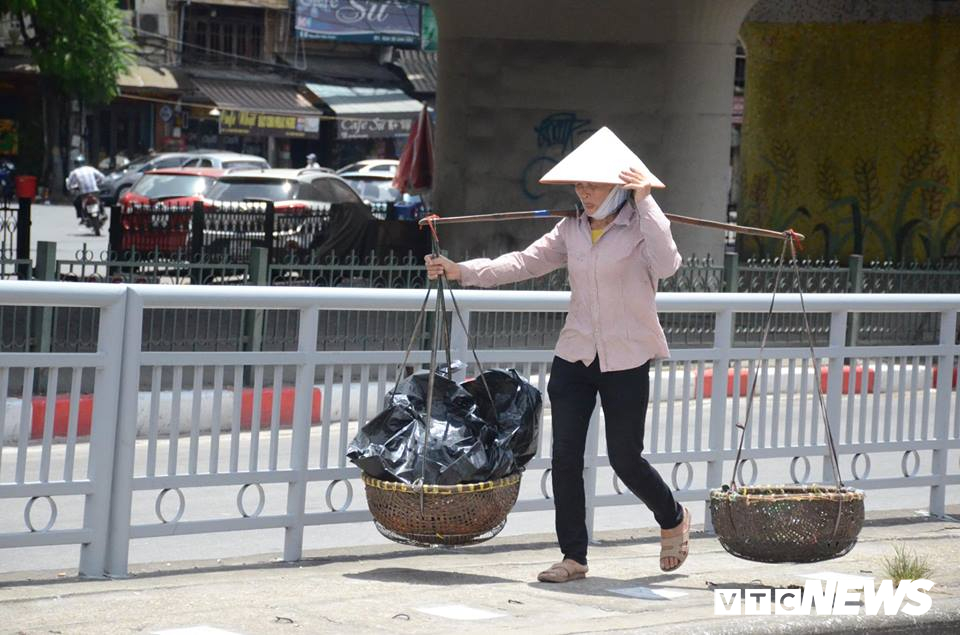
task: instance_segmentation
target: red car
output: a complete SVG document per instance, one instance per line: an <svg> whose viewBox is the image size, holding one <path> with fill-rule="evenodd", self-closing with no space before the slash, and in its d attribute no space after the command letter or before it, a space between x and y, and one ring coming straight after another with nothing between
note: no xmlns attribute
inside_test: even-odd
<svg viewBox="0 0 960 635"><path fill-rule="evenodd" d="M123 236L121 249L125 252L129 250L172 255L189 247L191 207L194 202L202 200L217 179L227 173L227 170L216 168L183 167L154 170L146 173L121 197ZM181 212L161 212L158 207L169 207L187 211ZM150 209L145 213L137 213L138 205Z"/></svg>

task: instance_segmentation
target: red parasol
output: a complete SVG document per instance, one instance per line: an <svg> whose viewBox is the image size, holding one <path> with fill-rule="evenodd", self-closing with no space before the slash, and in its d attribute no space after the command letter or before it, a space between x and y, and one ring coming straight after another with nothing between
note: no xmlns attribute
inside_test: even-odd
<svg viewBox="0 0 960 635"><path fill-rule="evenodd" d="M430 190L432 186L433 160L433 137L432 124L427 106L425 104L413 125L405 147L399 161L397 172L392 185L404 193L416 193Z"/></svg>

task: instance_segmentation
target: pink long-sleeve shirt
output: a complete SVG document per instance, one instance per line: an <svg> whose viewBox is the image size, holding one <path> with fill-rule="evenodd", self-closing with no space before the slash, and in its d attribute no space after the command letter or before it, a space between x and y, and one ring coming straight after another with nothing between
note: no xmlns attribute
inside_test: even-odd
<svg viewBox="0 0 960 635"><path fill-rule="evenodd" d="M658 280L674 275L682 261L670 230L670 224L651 195L624 207L597 242L593 244L587 215L563 219L549 232L522 251L511 252L494 259L474 259L460 263L461 281L464 286L491 287L541 276L567 265L571 289L570 308L555 349L556 356L571 362L581 361L588 366L598 355L602 372L624 370L640 366L653 357L669 357L669 349L657 315L655 297Z"/></svg>

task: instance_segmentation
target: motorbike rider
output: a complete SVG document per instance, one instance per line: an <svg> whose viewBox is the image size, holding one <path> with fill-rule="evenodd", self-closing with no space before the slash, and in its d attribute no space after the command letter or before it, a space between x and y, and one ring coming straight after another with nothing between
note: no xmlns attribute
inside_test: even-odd
<svg viewBox="0 0 960 635"><path fill-rule="evenodd" d="M315 169L321 167L317 160L317 155L314 153L310 153L306 155L306 162L305 169Z"/></svg>
<svg viewBox="0 0 960 635"><path fill-rule="evenodd" d="M83 202L85 197L92 193L98 194L102 183L106 177L94 167L86 165L84 155L77 155L74 160L74 168L67 177L66 184L67 190L76 195L73 202L76 211L77 219L83 220L85 213Z"/></svg>

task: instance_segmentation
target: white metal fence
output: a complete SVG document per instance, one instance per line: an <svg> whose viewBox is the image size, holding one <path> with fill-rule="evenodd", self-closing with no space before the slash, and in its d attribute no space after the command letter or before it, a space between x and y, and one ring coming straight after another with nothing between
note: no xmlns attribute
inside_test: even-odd
<svg viewBox="0 0 960 635"><path fill-rule="evenodd" d="M0 435L0 499L24 500L24 530L0 534L0 548L80 543L82 576L125 575L130 540L149 537L283 527L283 559L301 557L304 526L368 521L358 470L345 460L345 450L359 423L374 415L395 378L400 351L317 352L318 315L321 310L418 310L422 291L339 288L198 287L0 282L0 303L37 307L85 306L99 309L96 353L0 353ZM812 365L802 344L765 350L731 346L735 314L766 311L768 294L662 294L657 299L661 312L704 313L714 320L713 346L676 350L671 360L657 362L651 370L651 405L647 415L646 450L683 501L705 501L710 489L729 480L737 439L734 423L744 416L747 378L759 364L761 373L740 479L745 482L832 481L814 385L821 380L834 436L839 442L844 481L865 489L928 486L930 512L943 515L946 486L960 484L960 400L956 399L958 295L807 295L807 309L830 316L829 345L815 350L820 363ZM142 349L145 309L283 309L297 313L298 349L278 352L168 352ZM516 367L544 392L546 406L539 454L528 467L516 512L549 510L550 416L546 387L552 353L541 350L479 350L484 365ZM936 345L846 346L851 312L937 314L941 339ZM585 479L590 526L597 508L638 502L615 479L606 456L598 408L589 437ZM564 312L570 296L566 292L460 291L456 295L468 321L472 312ZM212 488L237 504L232 517L184 518L186 503L199 488ZM59 526L56 499L82 497L82 520L72 527ZM454 357L471 361L466 334L453 320ZM147 504L155 510L153 523L132 522L132 507ZM776 311L798 312L798 296L779 295ZM95 372L94 395L80 395L81 375ZM62 372L71 375L70 394L56 394ZM40 499L50 508L46 522L36 522ZM415 351L411 364L425 366L429 354ZM88 429L84 427L84 400L92 400ZM151 376L150 391L141 391L141 373Z"/></svg>

